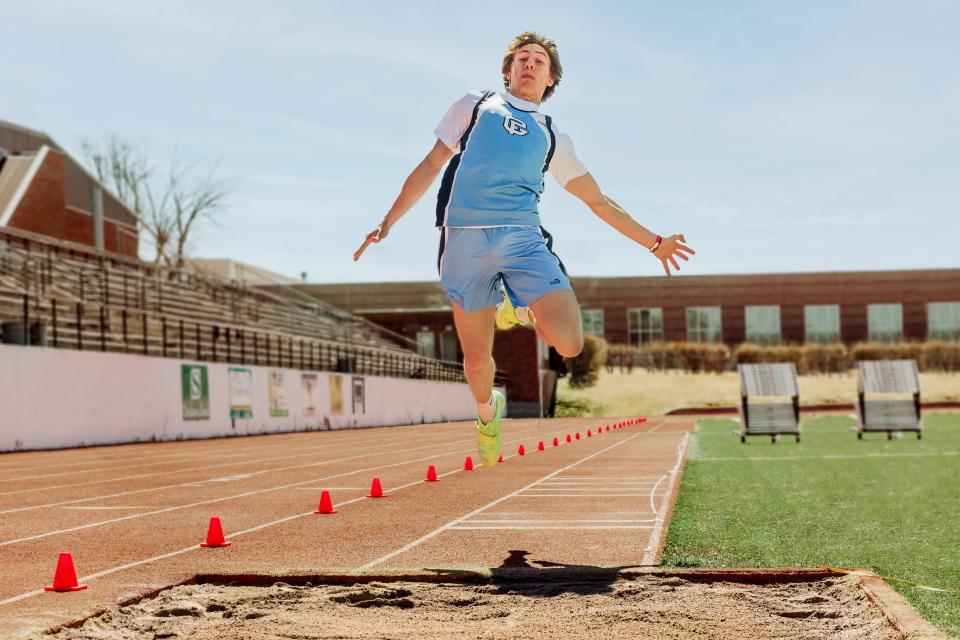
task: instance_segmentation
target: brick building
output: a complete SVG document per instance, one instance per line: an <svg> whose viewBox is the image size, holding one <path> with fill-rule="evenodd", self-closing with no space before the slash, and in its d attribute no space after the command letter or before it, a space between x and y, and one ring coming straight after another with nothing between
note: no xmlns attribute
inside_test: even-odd
<svg viewBox="0 0 960 640"><path fill-rule="evenodd" d="M26 231L81 244L131 257L138 256L138 232L136 216L105 187L46 134L0 120L0 226Z"/></svg>

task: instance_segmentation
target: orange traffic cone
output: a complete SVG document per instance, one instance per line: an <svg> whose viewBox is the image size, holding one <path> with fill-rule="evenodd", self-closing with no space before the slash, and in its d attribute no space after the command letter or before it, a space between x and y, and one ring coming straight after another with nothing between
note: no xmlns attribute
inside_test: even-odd
<svg viewBox="0 0 960 640"><path fill-rule="evenodd" d="M504 462L502 454L498 457L498 463L502 463Z"/></svg>
<svg viewBox="0 0 960 640"><path fill-rule="evenodd" d="M555 436L552 442L552 446L556 447L557 445L558 447L559 443L557 436L556 438Z"/></svg>
<svg viewBox="0 0 960 640"><path fill-rule="evenodd" d="M333 514L338 512L333 507L329 491L323 489L318 508L315 512L315 514Z"/></svg>
<svg viewBox="0 0 960 640"><path fill-rule="evenodd" d="M200 543L200 547L208 547L212 548L229 546L233 543L225 541L220 519L219 517L211 517L208 528L207 538L205 542Z"/></svg>
<svg viewBox="0 0 960 640"><path fill-rule="evenodd" d="M587 435L588 438L592 437L592 431L590 430L588 430Z"/></svg>
<svg viewBox="0 0 960 640"><path fill-rule="evenodd" d="M523 444L520 444L518 450L518 455L523 456L525 455L525 448Z"/></svg>
<svg viewBox="0 0 960 640"><path fill-rule="evenodd" d="M475 468L474 467L471 456L468 455L465 460L465 461L463 469L465 471L471 471Z"/></svg>
<svg viewBox="0 0 960 640"><path fill-rule="evenodd" d="M88 588L87 584L80 585L78 582L71 553L67 552L61 552L59 556L53 584L44 587L44 591L68 592L84 590Z"/></svg>
<svg viewBox="0 0 960 640"><path fill-rule="evenodd" d="M576 432L575 437L576 440L580 440L581 439L580 432Z"/></svg>
<svg viewBox="0 0 960 640"><path fill-rule="evenodd" d="M373 478L370 493L367 497L372 498L380 498L385 497L382 488L380 480L378 477Z"/></svg>
<svg viewBox="0 0 960 640"><path fill-rule="evenodd" d="M544 451L545 449L544 443L541 439L538 444L538 450L540 451Z"/></svg>
<svg viewBox="0 0 960 640"><path fill-rule="evenodd" d="M569 433L568 435L567 433L566 437L566 441L567 443L571 443L572 441L572 439Z"/></svg>
<svg viewBox="0 0 960 640"><path fill-rule="evenodd" d="M425 482L437 482L438 480L434 464L430 464L428 468Z"/></svg>

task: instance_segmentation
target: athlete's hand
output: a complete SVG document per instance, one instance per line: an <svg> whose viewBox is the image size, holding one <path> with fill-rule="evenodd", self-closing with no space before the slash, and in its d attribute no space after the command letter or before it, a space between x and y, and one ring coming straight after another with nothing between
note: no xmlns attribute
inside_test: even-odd
<svg viewBox="0 0 960 640"><path fill-rule="evenodd" d="M353 256L354 261L358 261L362 254L371 243L377 243L386 238L389 232L389 226L383 221L375 230L367 234L363 243Z"/></svg>
<svg viewBox="0 0 960 640"><path fill-rule="evenodd" d="M692 255L696 253L693 249L685 245L686 240L683 234L677 234L672 236L664 238L654 254L661 261L667 276L671 276L670 266L671 264L674 270L679 271L679 265L676 261L676 256L685 261L689 260L688 254Z"/></svg>

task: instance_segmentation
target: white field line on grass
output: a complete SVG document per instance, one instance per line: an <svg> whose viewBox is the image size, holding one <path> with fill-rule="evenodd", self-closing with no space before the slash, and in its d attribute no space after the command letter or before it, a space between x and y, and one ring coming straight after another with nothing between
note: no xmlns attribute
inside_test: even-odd
<svg viewBox="0 0 960 640"><path fill-rule="evenodd" d="M685 433L678 447L676 460L674 466L667 474L671 476L669 486L662 498L659 510L653 509L658 521L652 533L646 549L641 561L641 565L652 565L656 560L656 555L666 522L665 514L668 507L668 501L673 494L676 484L679 480L679 470L684 460L689 440L689 433Z"/></svg>
<svg viewBox="0 0 960 640"><path fill-rule="evenodd" d="M78 582L87 582L125 570L201 549L196 543L190 546L107 569L78 578ZM252 527L247 529L226 534L226 538L234 538L282 524L300 518L314 516L314 511L307 512L288 516ZM11 604L46 593L42 588L0 600L0 606ZM410 487L422 484L423 479L408 483L383 489L387 493L395 493ZM340 508L366 499L366 497L359 497L335 503L333 508ZM464 472L463 468L438 474L438 479L457 473ZM518 456L518 454L504 455L504 461ZM519 442L518 439L511 442Z"/></svg>
<svg viewBox="0 0 960 640"><path fill-rule="evenodd" d="M593 458L625 444L637 438L640 434L636 434L580 459L573 463L556 470L537 480L517 490L507 494L485 505L447 523L395 550L357 568L351 573L361 573L388 560L405 553L445 531L457 526L472 518L534 486L539 482L552 478Z"/></svg>
<svg viewBox="0 0 960 640"><path fill-rule="evenodd" d="M960 455L960 451L946 451L942 452L904 452L882 453L805 455L797 456L768 456L746 457L716 457L696 458L695 461L717 462L722 461L776 461L810 459L837 460L867 458L908 457L938 457L943 456L950 457Z"/></svg>
<svg viewBox="0 0 960 640"><path fill-rule="evenodd" d="M322 445L315 445L306 450L301 449L300 453L277 456L267 458L257 457L256 452L241 454L255 456L249 459L238 460L227 463L182 469L178 469L91 481L85 481L68 484L36 487L0 492L0 496L21 494L58 489L69 488L167 475L234 466L246 465L252 462L256 463L302 457L306 456L354 449L361 440L359 438L346 443L338 443L332 446ZM438 434L425 434L414 438L403 439L404 441L411 440L418 441L435 439ZM231 455L217 455L217 458L235 457ZM288 444L282 448L290 450L292 446ZM103 471L117 470L108 468ZM176 464L170 462L160 464ZM207 458L197 458L202 460Z"/></svg>
<svg viewBox="0 0 960 640"><path fill-rule="evenodd" d="M396 442L386 444L371 452L305 464L265 469L245 474L249 477L277 472L321 466L387 453L394 453L414 451L432 448L439 445L444 446L449 443L464 441L460 438L438 442L435 436L433 441L429 444L402 449L396 449ZM207 482L214 481L218 478L206 478L168 485L164 485L83 498L65 501L13 508L0 511L0 515L4 514L79 503L119 497L148 492L202 485ZM226 466L233 466L244 463L236 462L223 465L214 465L206 467L199 467L189 470L164 472L111 480L103 482L110 482L126 479L204 470ZM274 459L279 459L298 456L282 456Z"/></svg>
<svg viewBox="0 0 960 640"><path fill-rule="evenodd" d="M253 490L191 503L175 505L151 511L93 522L65 529L55 530L0 542L1 547L116 523L211 504L297 487L333 479L345 477L359 473L401 466L445 456L462 451L467 442L473 445L474 439L457 439L456 450L433 454L412 460L391 464L374 466L329 476ZM436 448L436 443L411 449L412 451L428 448ZM507 442L511 444L520 442L526 437L522 435ZM373 454L365 454L339 460L339 462L360 457L368 457ZM317 466L334 463L332 462L322 462L307 466ZM394 454L403 450L394 450ZM454 442L448 445L454 447Z"/></svg>

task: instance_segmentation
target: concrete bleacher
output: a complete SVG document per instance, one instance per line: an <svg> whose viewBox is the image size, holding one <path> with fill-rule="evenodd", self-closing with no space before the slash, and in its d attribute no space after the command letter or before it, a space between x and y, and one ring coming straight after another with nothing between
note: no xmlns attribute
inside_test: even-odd
<svg viewBox="0 0 960 640"><path fill-rule="evenodd" d="M29 326L39 321L44 327L47 346L129 352L211 360L230 358L238 362L282 364L332 370L389 370L402 357L402 367L429 370L446 379L454 375L451 366L415 356L415 344L366 320L299 293L292 297L220 280L208 274L168 268L14 230L0 230L0 320Z"/></svg>

